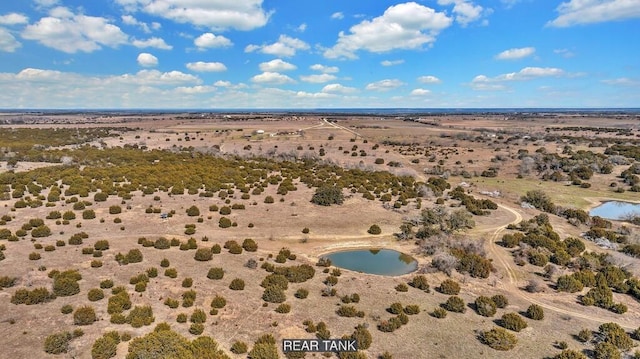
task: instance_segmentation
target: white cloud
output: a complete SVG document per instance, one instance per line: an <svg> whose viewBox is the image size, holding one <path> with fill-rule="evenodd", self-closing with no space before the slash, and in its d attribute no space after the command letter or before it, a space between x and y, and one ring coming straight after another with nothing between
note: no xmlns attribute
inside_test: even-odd
<svg viewBox="0 0 640 359"><path fill-rule="evenodd" d="M471 1L467 0L438 0L438 5L454 5L453 12L456 16L456 20L462 27L466 27L470 23L478 20L482 18L484 14L488 14L492 12L492 10L486 9L479 5L475 4Z"/></svg>
<svg viewBox="0 0 640 359"><path fill-rule="evenodd" d="M412 89L411 95L414 96L423 96L428 95L432 92L431 91L427 89L417 88L413 90Z"/></svg>
<svg viewBox="0 0 640 359"><path fill-rule="evenodd" d="M316 99L322 99L334 97L335 95L329 93L319 92L315 93L311 93L303 91L300 91L296 92L295 97L299 98Z"/></svg>
<svg viewBox="0 0 640 359"><path fill-rule="evenodd" d="M216 31L233 28L239 30L251 30L265 25L272 13L265 11L262 7L263 0L236 0L230 1L216 0L115 0L128 11L140 10L151 15L162 17L180 23L187 23L199 27L206 27Z"/></svg>
<svg viewBox="0 0 640 359"><path fill-rule="evenodd" d="M427 76L422 76L418 77L418 81L424 84L438 84L442 82L438 77L430 75L425 75Z"/></svg>
<svg viewBox="0 0 640 359"><path fill-rule="evenodd" d="M144 67L153 67L157 66L159 62L157 57L151 54L147 53L140 53L137 58L137 60L138 64Z"/></svg>
<svg viewBox="0 0 640 359"><path fill-rule="evenodd" d="M534 47L526 47L524 48L514 48L506 50L496 55L496 59L503 60L510 60L521 59L533 55L536 51Z"/></svg>
<svg viewBox="0 0 640 359"><path fill-rule="evenodd" d="M336 76L330 74L324 73L322 74L317 74L305 76L300 76L300 78L303 82L316 83L324 83L335 80Z"/></svg>
<svg viewBox="0 0 640 359"><path fill-rule="evenodd" d="M9 31L1 27L0 28L0 51L7 52L13 52L22 46Z"/></svg>
<svg viewBox="0 0 640 359"><path fill-rule="evenodd" d="M13 108L163 108L171 107L184 108L201 106L203 98L196 98L191 101L191 97L176 95L182 92L189 92L189 90L173 90L177 86L197 86L190 92L195 92L202 81L193 75L185 74L178 71L162 72L155 70L144 70L131 74L103 76L90 76L74 73L32 68L26 68L17 73L0 73L0 86L4 89L0 93L0 103L10 104Z"/></svg>
<svg viewBox="0 0 640 359"><path fill-rule="evenodd" d="M216 35L212 33L204 33L194 40L194 44L201 49L210 48L214 48L227 47L232 46L232 42L227 38L221 35Z"/></svg>
<svg viewBox="0 0 640 359"><path fill-rule="evenodd" d="M101 49L101 46L115 47L127 43L129 37L122 32L118 26L112 24L105 18L74 14L66 8L59 7L51 10L50 16L40 19L37 23L27 26L22 33L22 37L29 40L35 40L46 46L68 53L75 53L80 51L89 53Z"/></svg>
<svg viewBox="0 0 640 359"><path fill-rule="evenodd" d="M351 27L348 34L340 32L337 42L333 47L324 51L324 56L328 58L348 58L353 59L357 58L355 53L360 50L378 53L390 51L396 49L419 49L436 41L436 36L444 29L450 26L452 21L446 14L418 4L414 2L409 2L390 6L382 15L371 20L365 20Z"/></svg>
<svg viewBox="0 0 640 359"><path fill-rule="evenodd" d="M603 83L614 86L638 86L640 85L640 81L639 81L624 77L621 78L602 80Z"/></svg>
<svg viewBox="0 0 640 359"><path fill-rule="evenodd" d="M205 86L200 85L196 86L190 86L192 87L185 86L181 86L174 89L175 92L181 94L191 95L196 94L201 94L214 92L217 90L216 87L210 86Z"/></svg>
<svg viewBox="0 0 640 359"><path fill-rule="evenodd" d="M122 15L121 18L124 24L134 26L136 26L140 28L146 33L151 33L151 27L146 23L138 21L136 18L130 15ZM157 30L156 26L161 25L158 23L153 23L152 26L155 30Z"/></svg>
<svg viewBox="0 0 640 359"><path fill-rule="evenodd" d="M332 83L334 84L326 84L321 91L326 93L347 94L357 92L357 89L356 89L352 87L347 87L337 83Z"/></svg>
<svg viewBox="0 0 640 359"><path fill-rule="evenodd" d="M115 77L111 77L107 79L106 83L119 83L141 85L147 86L156 85L175 85L189 83L198 84L202 82L199 78L193 75L184 73L179 71L161 72L157 70L142 70L134 75L127 74Z"/></svg>
<svg viewBox="0 0 640 359"><path fill-rule="evenodd" d="M341 12L336 12L331 15L331 19L342 19L344 18L344 14Z"/></svg>
<svg viewBox="0 0 640 359"><path fill-rule="evenodd" d="M10 14L2 15L0 17L0 25L13 25L24 24L28 23L28 19L29 18L24 15L16 13L8 13Z"/></svg>
<svg viewBox="0 0 640 359"><path fill-rule="evenodd" d="M280 85L285 84L295 83L295 80L294 80L288 76L275 72L262 72L264 73L251 77L251 81L255 83L262 84Z"/></svg>
<svg viewBox="0 0 640 359"><path fill-rule="evenodd" d="M284 61L280 59L275 59L268 62L264 62L259 65L260 70L264 72L277 72L290 71L298 68L294 65Z"/></svg>
<svg viewBox="0 0 640 359"><path fill-rule="evenodd" d="M223 63L217 62L205 62L199 61L195 62L187 63L186 66L189 70L197 72L222 72L227 70L227 67Z"/></svg>
<svg viewBox="0 0 640 359"><path fill-rule="evenodd" d="M163 38L153 37L146 40L134 40L132 43L133 46L140 48L148 48L148 47L160 49L165 50L170 50L174 47L165 43L167 42L165 42Z"/></svg>
<svg viewBox="0 0 640 359"><path fill-rule="evenodd" d="M386 91L394 89L404 85L405 84L401 81L396 79L386 79L372 83L369 83L365 88L367 89L365 90L376 91Z"/></svg>
<svg viewBox="0 0 640 359"><path fill-rule="evenodd" d="M290 57L295 55L298 50L307 50L310 48L307 43L299 39L290 37L286 35L280 35L280 36L277 42L267 45L256 45L250 44L245 48L245 52L249 52L260 51L261 53L279 56L282 57Z"/></svg>
<svg viewBox="0 0 640 359"><path fill-rule="evenodd" d="M568 49L555 49L553 52L565 58L570 58L575 56L575 54L571 51Z"/></svg>
<svg viewBox="0 0 640 359"><path fill-rule="evenodd" d="M381 65L386 67L398 65L402 64L406 61L401 59L399 60L385 60L381 62Z"/></svg>
<svg viewBox="0 0 640 359"><path fill-rule="evenodd" d="M327 66L320 64L313 64L315 65L311 65L310 68L312 70L321 72L326 73L335 73L339 72L339 68L334 66Z"/></svg>
<svg viewBox="0 0 640 359"><path fill-rule="evenodd" d="M557 18L547 23L547 26L560 27L567 27L582 24L587 24L640 18L640 1L636 0L569 0L571 1L561 3L556 9L559 14Z"/></svg>
<svg viewBox="0 0 640 359"><path fill-rule="evenodd" d="M307 28L307 24L305 23L303 23L297 27L296 30L296 31L301 32L305 32Z"/></svg>
<svg viewBox="0 0 640 359"><path fill-rule="evenodd" d="M35 4L41 7L50 7L59 3L59 0L34 0Z"/></svg>
<svg viewBox="0 0 640 359"><path fill-rule="evenodd" d="M524 81L547 77L574 76L571 74L567 74L564 70L557 68L526 67L517 72L502 74L492 78L482 75L476 76L470 83L471 87L476 90L503 90L507 88L501 83L513 81Z"/></svg>
<svg viewBox="0 0 640 359"><path fill-rule="evenodd" d="M227 81L219 80L214 83L214 86L219 87L229 87L233 84L229 81Z"/></svg>

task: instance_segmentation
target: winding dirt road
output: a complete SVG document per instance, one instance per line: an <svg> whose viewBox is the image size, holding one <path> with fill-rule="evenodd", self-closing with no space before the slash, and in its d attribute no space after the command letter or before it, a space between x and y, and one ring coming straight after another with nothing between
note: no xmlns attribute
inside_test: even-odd
<svg viewBox="0 0 640 359"><path fill-rule="evenodd" d="M600 323L615 322L624 328L629 329L637 329L638 323L631 324L628 315L633 313L628 313L627 317L622 316L611 313L611 316L587 314L577 311L564 309L551 304L543 298L544 294L535 297L518 286L519 271L514 267L514 263L511 254L504 249L497 246L496 243L501 237L502 233L509 224L514 224L519 222L523 219L519 212L509 207L500 204L499 207L513 214L515 219L508 223L495 228L488 242L487 247L489 252L496 262L499 263L506 274L508 281L502 281L501 284L512 293L529 302L540 306L551 311L569 316Z"/></svg>

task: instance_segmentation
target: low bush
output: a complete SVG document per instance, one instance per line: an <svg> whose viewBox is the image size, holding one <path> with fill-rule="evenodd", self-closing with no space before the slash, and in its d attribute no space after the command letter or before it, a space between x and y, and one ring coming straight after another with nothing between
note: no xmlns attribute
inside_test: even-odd
<svg viewBox="0 0 640 359"><path fill-rule="evenodd" d="M229 287L231 290L243 290L245 286L245 284L244 280L237 278L235 279L233 279L230 284Z"/></svg>
<svg viewBox="0 0 640 359"><path fill-rule="evenodd" d="M190 322L193 323L205 323L207 318L206 314L203 310L199 309L197 309L191 314L190 318Z"/></svg>
<svg viewBox="0 0 640 359"><path fill-rule="evenodd" d="M509 304L508 301L508 299L503 295L499 294L491 297L491 299L495 304L497 308L504 308Z"/></svg>
<svg viewBox="0 0 640 359"><path fill-rule="evenodd" d="M431 314L433 317L438 318L445 318L448 312L443 308L436 308Z"/></svg>
<svg viewBox="0 0 640 359"><path fill-rule="evenodd" d="M247 352L248 348L247 344L243 342L239 341L237 341L233 343L230 349L231 352L235 354L243 354Z"/></svg>
<svg viewBox="0 0 640 359"><path fill-rule="evenodd" d="M479 334L479 338L482 343L496 350L507 351L513 349L517 343L517 339L515 335L512 334L501 328L494 328L488 331L484 331Z"/></svg>
<svg viewBox="0 0 640 359"><path fill-rule="evenodd" d="M520 331L528 326L526 322L519 314L515 313L507 313L502 316L500 321L500 325L505 328L516 332Z"/></svg>
<svg viewBox="0 0 640 359"><path fill-rule="evenodd" d="M286 296L284 291L281 287L275 286L270 286L266 287L263 293L262 298L265 302L276 303L282 303L286 300Z"/></svg>
<svg viewBox="0 0 640 359"><path fill-rule="evenodd" d="M74 325L89 325L94 323L97 319L95 311L93 307L89 306L83 306L76 309L74 313Z"/></svg>
<svg viewBox="0 0 640 359"><path fill-rule="evenodd" d="M479 296L475 301L475 309L478 314L482 316L489 317L493 317L496 313L496 305L494 301L490 298L485 296Z"/></svg>
<svg viewBox="0 0 640 359"><path fill-rule="evenodd" d="M69 344L72 338L72 334L69 332L62 332L50 335L45 338L44 345L44 351L49 354L57 355L58 354L67 353L69 348Z"/></svg>
<svg viewBox="0 0 640 359"><path fill-rule="evenodd" d="M284 304L281 304L274 310L278 313L285 314L290 312L291 308L292 307L288 304L282 303Z"/></svg>
<svg viewBox="0 0 640 359"><path fill-rule="evenodd" d="M223 269L218 267L213 267L215 268L210 268L207 274L207 278L214 280L218 280L223 278L224 274L224 270Z"/></svg>
<svg viewBox="0 0 640 359"><path fill-rule="evenodd" d="M220 309L224 307L226 304L226 300L224 297L217 295L212 299L211 306L213 308Z"/></svg>
<svg viewBox="0 0 640 359"><path fill-rule="evenodd" d="M533 304L528 307L528 308L526 312L527 317L534 320L540 320L544 319L544 311L542 307L538 305L534 304Z"/></svg>
<svg viewBox="0 0 640 359"><path fill-rule="evenodd" d="M449 295L458 295L460 291L460 286L456 281L449 279L447 279L442 282L438 288L438 291L444 294Z"/></svg>
<svg viewBox="0 0 640 359"><path fill-rule="evenodd" d="M117 346L121 340L120 336L117 332L113 331L105 334L97 339L93 344L91 353L92 359L106 359L111 358L116 356L117 352Z"/></svg>
<svg viewBox="0 0 640 359"><path fill-rule="evenodd" d="M88 296L89 301L98 301L104 298L104 294L103 290L96 288L94 288L90 290L89 289Z"/></svg>
<svg viewBox="0 0 640 359"><path fill-rule="evenodd" d="M308 297L309 291L308 290L304 288L300 288L295 292L294 296L299 299L304 299Z"/></svg>
<svg viewBox="0 0 640 359"><path fill-rule="evenodd" d="M461 298L456 296L452 296L447 299L447 301L443 304L443 308L447 310L452 312L463 313L466 311L465 301Z"/></svg>

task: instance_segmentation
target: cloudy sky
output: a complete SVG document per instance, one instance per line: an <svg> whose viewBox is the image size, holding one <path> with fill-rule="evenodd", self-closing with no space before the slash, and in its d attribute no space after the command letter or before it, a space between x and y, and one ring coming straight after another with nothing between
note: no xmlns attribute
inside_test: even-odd
<svg viewBox="0 0 640 359"><path fill-rule="evenodd" d="M1 0L0 5L0 108L342 108L367 107L386 108L409 107L434 108L540 107L640 107L640 0L428 0L409 2L378 0L63 0Z"/></svg>

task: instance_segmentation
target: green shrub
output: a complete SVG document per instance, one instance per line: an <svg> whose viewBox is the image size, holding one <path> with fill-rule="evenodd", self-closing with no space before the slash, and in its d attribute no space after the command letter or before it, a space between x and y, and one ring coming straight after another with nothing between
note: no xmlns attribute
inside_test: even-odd
<svg viewBox="0 0 640 359"><path fill-rule="evenodd" d="M194 335L199 335L203 333L204 329L204 325L200 323L192 323L189 329L189 333L193 334Z"/></svg>
<svg viewBox="0 0 640 359"><path fill-rule="evenodd" d="M179 305L179 301L176 299L170 298L166 298L164 302L165 305L172 309L174 309L178 307Z"/></svg>
<svg viewBox="0 0 640 359"><path fill-rule="evenodd" d="M237 341L233 343L230 349L231 352L235 354L243 354L247 352L248 348L247 344L243 342L239 341Z"/></svg>
<svg viewBox="0 0 640 359"><path fill-rule="evenodd" d="M89 325L94 323L97 319L94 308L90 306L83 306L76 309L74 313L74 325Z"/></svg>
<svg viewBox="0 0 640 359"><path fill-rule="evenodd" d="M117 352L117 346L120 342L121 339L117 332L110 332L106 333L95 341L92 347L91 356L92 354L92 359L106 359L111 358L116 356Z"/></svg>
<svg viewBox="0 0 640 359"><path fill-rule="evenodd" d="M194 205L190 207L186 210L187 215L192 217L199 216L200 214L199 208Z"/></svg>
<svg viewBox="0 0 640 359"><path fill-rule="evenodd" d="M341 188L332 186L322 186L317 188L311 200L312 203L324 206L329 206L333 204L341 205L344 201L344 197Z"/></svg>
<svg viewBox="0 0 640 359"><path fill-rule="evenodd" d="M268 287L269 286L277 286L283 289L284 290L288 289L288 285L289 281L287 279L284 275L271 273L264 278L260 285L264 288Z"/></svg>
<svg viewBox="0 0 640 359"><path fill-rule="evenodd" d="M284 291L281 287L275 286L270 286L266 287L263 293L262 298L265 302L276 303L282 303L286 300L286 296Z"/></svg>
<svg viewBox="0 0 640 359"><path fill-rule="evenodd" d="M245 286L245 284L244 280L237 278L232 280L229 286L230 289L235 290L243 290Z"/></svg>
<svg viewBox="0 0 640 359"><path fill-rule="evenodd" d="M515 335L512 334L501 328L495 328L488 331L480 332L479 338L481 342L496 350L505 351L513 349L517 343L517 339Z"/></svg>
<svg viewBox="0 0 640 359"><path fill-rule="evenodd" d="M99 240L94 243L94 249L96 250L105 251L103 250L108 250L110 247L108 240Z"/></svg>
<svg viewBox="0 0 640 359"><path fill-rule="evenodd" d="M176 321L179 323L186 323L188 319L187 315L185 313L181 313L177 315Z"/></svg>
<svg viewBox="0 0 640 359"><path fill-rule="evenodd" d="M475 309L478 314L482 316L489 317L493 317L496 313L496 305L494 301L490 298L485 296L481 296L475 299Z"/></svg>
<svg viewBox="0 0 640 359"><path fill-rule="evenodd" d="M534 304L533 304L528 307L528 308L526 312L527 317L534 320L540 320L544 319L544 312L542 307L538 305Z"/></svg>
<svg viewBox="0 0 640 359"><path fill-rule="evenodd" d="M205 323L206 321L206 314L203 310L199 309L196 309L192 314L190 317L190 322L195 323Z"/></svg>
<svg viewBox="0 0 640 359"><path fill-rule="evenodd" d="M164 273L164 275L168 277L173 279L177 278L177 269L173 268L167 268Z"/></svg>
<svg viewBox="0 0 640 359"><path fill-rule="evenodd" d="M395 288L396 291L401 292L407 292L408 290L408 286L406 284L402 283L399 283Z"/></svg>
<svg viewBox="0 0 640 359"><path fill-rule="evenodd" d="M94 289L89 290L88 295L88 299L91 301L96 301L100 300L104 298L104 292L100 289L96 288L92 288Z"/></svg>
<svg viewBox="0 0 640 359"><path fill-rule="evenodd" d="M40 253L34 252L33 252L28 255L29 260L37 260L41 259L41 257Z"/></svg>
<svg viewBox="0 0 640 359"><path fill-rule="evenodd" d="M121 313L126 310L130 309L132 304L128 293L124 290L125 291L119 291L115 294L109 298L108 303L107 312L110 314Z"/></svg>
<svg viewBox="0 0 640 359"><path fill-rule="evenodd" d="M593 336L593 332L591 330L587 329L582 329L576 336L579 341L585 343L591 340Z"/></svg>
<svg viewBox="0 0 640 359"><path fill-rule="evenodd" d="M633 342L631 338L619 324L610 322L599 325L599 331L603 337L603 341L611 344L617 348L623 350L629 350L633 346Z"/></svg>
<svg viewBox="0 0 640 359"><path fill-rule="evenodd" d="M413 315L421 313L420 312L420 307L417 305L407 305L403 310L405 314L409 315Z"/></svg>
<svg viewBox="0 0 640 359"><path fill-rule="evenodd" d="M61 313L64 314L69 314L73 312L73 307L71 305L67 304L61 307Z"/></svg>
<svg viewBox="0 0 640 359"><path fill-rule="evenodd" d="M217 295L212 299L211 306L213 308L220 309L224 307L226 304L226 300L224 297Z"/></svg>
<svg viewBox="0 0 640 359"><path fill-rule="evenodd" d="M510 330L518 332L527 327L527 324L518 313L506 313L501 317L500 324L503 327Z"/></svg>
<svg viewBox="0 0 640 359"><path fill-rule="evenodd" d="M620 353L616 346L608 342L601 342L595 345L594 352L594 359L620 359L621 357Z"/></svg>
<svg viewBox="0 0 640 359"><path fill-rule="evenodd" d="M417 289L418 289L429 292L430 288L430 287L425 276L423 275L417 275L415 276L414 276L409 284L411 286Z"/></svg>
<svg viewBox="0 0 640 359"><path fill-rule="evenodd" d="M219 220L219 227L222 228L228 228L232 226L232 222L229 218L223 217L222 216Z"/></svg>
<svg viewBox="0 0 640 359"><path fill-rule="evenodd" d="M282 303L284 304L281 304L274 310L278 313L285 314L290 312L291 308L292 307L288 304Z"/></svg>
<svg viewBox="0 0 640 359"><path fill-rule="evenodd" d="M91 265L92 268L99 268L103 266L103 262L99 260L93 260L90 265Z"/></svg>
<svg viewBox="0 0 640 359"><path fill-rule="evenodd" d="M104 289L108 289L113 287L114 283L112 280L108 279L107 279L100 282L100 288Z"/></svg>
<svg viewBox="0 0 640 359"><path fill-rule="evenodd" d="M433 317L438 318L445 318L448 312L443 308L436 308L431 314Z"/></svg>
<svg viewBox="0 0 640 359"><path fill-rule="evenodd" d="M381 228L376 224L374 224L370 226L367 232L370 234L375 235L381 234L382 232Z"/></svg>
<svg viewBox="0 0 640 359"><path fill-rule="evenodd" d="M193 279L191 278L184 278L182 282L182 287L187 288L188 288L192 287L193 283Z"/></svg>
<svg viewBox="0 0 640 359"><path fill-rule="evenodd" d="M561 350L563 351L550 359L587 359L587 357L582 353L578 351L568 349Z"/></svg>
<svg viewBox="0 0 640 359"><path fill-rule="evenodd" d="M491 299L495 304L497 308L504 308L509 304L508 299L503 295L499 294L491 297Z"/></svg>
<svg viewBox="0 0 640 359"><path fill-rule="evenodd" d="M95 219L96 215L94 210L88 209L89 210L84 210L82 214L82 218L85 220L88 220Z"/></svg>
<svg viewBox="0 0 640 359"><path fill-rule="evenodd" d="M165 258L161 260L160 265L161 267L166 268L170 266L170 261L167 259Z"/></svg>
<svg viewBox="0 0 640 359"><path fill-rule="evenodd" d="M309 292L307 289L303 288L299 288L295 293L294 296L299 299L304 299L308 297Z"/></svg>
<svg viewBox="0 0 640 359"><path fill-rule="evenodd" d="M401 303L397 302L394 303L393 302L387 310L389 313L398 315L399 314L403 312L403 307Z"/></svg>
<svg viewBox="0 0 640 359"><path fill-rule="evenodd" d="M463 313L466 311L466 307L463 299L459 297L455 296L452 296L447 299L447 301L443 304L443 308L447 310L452 312Z"/></svg>
<svg viewBox="0 0 640 359"><path fill-rule="evenodd" d="M147 326L152 324L155 320L151 306L135 306L129 313L126 317L126 323L130 324L133 328L139 328L143 326Z"/></svg>
<svg viewBox="0 0 640 359"><path fill-rule="evenodd" d="M257 243L252 239L251 238L247 238L243 241L242 246L243 249L249 252L253 252L257 251L258 247Z"/></svg>
<svg viewBox="0 0 640 359"><path fill-rule="evenodd" d="M224 270L223 269L218 267L213 267L215 268L210 268L207 275L207 278L214 280L218 280L223 278L224 274Z"/></svg>
<svg viewBox="0 0 640 359"><path fill-rule="evenodd" d="M44 345L44 351L49 354L58 354L67 353L69 347L69 343L72 338L71 333L67 332L63 332L50 335L45 338Z"/></svg>
<svg viewBox="0 0 640 359"><path fill-rule="evenodd" d="M563 275L557 278L556 287L557 291L573 293L581 291L583 288L583 284L572 275Z"/></svg>
<svg viewBox="0 0 640 359"><path fill-rule="evenodd" d="M194 304L197 294L194 290L190 290L183 293L182 296L183 301L182 306L185 307L190 307Z"/></svg>
<svg viewBox="0 0 640 359"><path fill-rule="evenodd" d="M364 317L364 312L360 311L359 311L353 306L345 305L341 305L336 312L339 316L344 317Z"/></svg>
<svg viewBox="0 0 640 359"><path fill-rule="evenodd" d="M445 279L438 288L438 291L444 294L449 295L455 295L459 294L460 290L460 288L459 284L455 281L450 279Z"/></svg>

